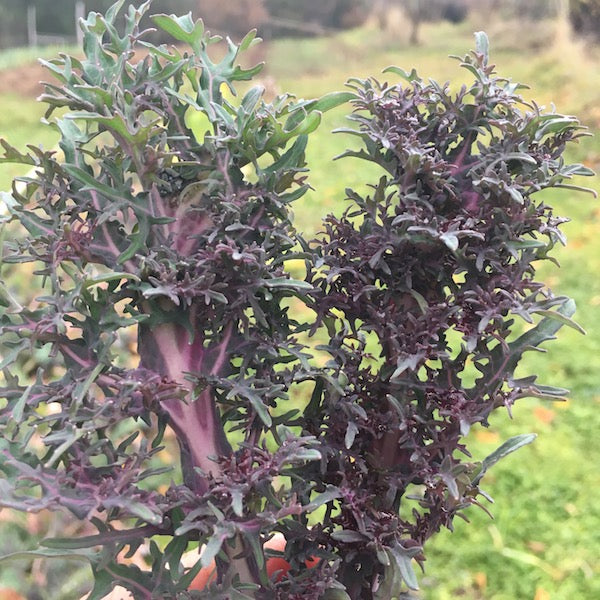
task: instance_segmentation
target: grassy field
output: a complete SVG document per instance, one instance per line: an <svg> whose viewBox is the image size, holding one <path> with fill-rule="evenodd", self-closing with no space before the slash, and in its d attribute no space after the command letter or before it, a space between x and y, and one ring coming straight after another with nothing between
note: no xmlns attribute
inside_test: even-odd
<svg viewBox="0 0 600 600"><path fill-rule="evenodd" d="M482 458L508 437L517 433L537 432L537 441L493 468L484 486L497 502L491 509L495 517L493 521L480 510L472 509L470 525L457 519L455 532L444 531L427 546L427 571L421 578L421 598L429 600L592 600L600 597L600 503L597 496L600 489L600 246L600 204L590 196L563 192L550 199L559 213L572 219L564 228L570 243L557 254L563 268L544 266L541 274L557 293L572 296L578 304L577 320L589 333L584 337L571 330L561 331L559 341L551 345L547 354L530 354L521 372L538 374L542 382L572 389L567 403L553 404L525 399L515 408L513 421L504 412L494 416L491 429L472 431L471 447L476 459ZM267 48L268 86L309 97L342 87L348 76L375 76L392 63L409 70L415 66L422 75L460 85L467 75L447 55L463 55L473 45L472 32L482 24L473 22L456 26L437 24L423 28L421 46L409 47L398 32L381 33L367 27L331 37L305 41L285 40L273 43ZM524 95L549 107L554 102L558 111L578 115L593 133L600 127L600 51L571 40L565 27L558 23L541 23L535 27L516 22L502 25L486 24L492 45L492 58L501 74L532 86ZM345 187L363 188L375 174L349 159L331 163L331 158L342 152L351 141L341 134L331 135L331 130L346 124L343 110L328 113L319 132L313 137L308 156L315 190L296 207L298 227L310 236L320 228L318 216L343 209ZM0 89L0 135L19 146L29 143L51 147L55 141L53 131L39 126L42 108L30 99ZM586 138L568 157L598 170L600 164L600 138ZM1 568L0 584L20 588L19 571ZM0 189L7 189L16 170L2 166L0 170ZM64 589L46 597L67 600L74 594ZM24 535L15 536L16 543L29 543ZM24 520L13 526L26 530ZM600 188L597 178L590 185Z"/></svg>

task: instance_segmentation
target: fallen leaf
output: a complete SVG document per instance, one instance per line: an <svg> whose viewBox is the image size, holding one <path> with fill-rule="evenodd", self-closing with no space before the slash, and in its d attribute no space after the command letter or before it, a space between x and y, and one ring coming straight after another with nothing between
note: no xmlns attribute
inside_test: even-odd
<svg viewBox="0 0 600 600"><path fill-rule="evenodd" d="M542 588L537 588L535 593L534 600L550 600L550 595L547 591Z"/></svg>
<svg viewBox="0 0 600 600"><path fill-rule="evenodd" d="M527 542L527 547L532 551L539 554L539 553L543 553L546 549L546 544L542 542L532 540Z"/></svg>
<svg viewBox="0 0 600 600"><path fill-rule="evenodd" d="M484 572L477 572L473 575L473 579L476 586L480 591L485 591L487 587L487 574Z"/></svg>
<svg viewBox="0 0 600 600"><path fill-rule="evenodd" d="M495 443L499 442L500 438L499 434L496 432L484 429L475 432L475 437L477 441L484 443Z"/></svg>
<svg viewBox="0 0 600 600"><path fill-rule="evenodd" d="M577 515L579 511L578 510L576 505L572 503L566 503L564 506L565 511L571 516L573 516Z"/></svg>
<svg viewBox="0 0 600 600"><path fill-rule="evenodd" d="M536 406L533 411L535 418L539 421L545 424L551 424L554 420L557 414L551 409L549 409L543 406Z"/></svg>
<svg viewBox="0 0 600 600"><path fill-rule="evenodd" d="M26 597L20 594L13 589L9 588L0 588L0 598L3 600L27 600Z"/></svg>

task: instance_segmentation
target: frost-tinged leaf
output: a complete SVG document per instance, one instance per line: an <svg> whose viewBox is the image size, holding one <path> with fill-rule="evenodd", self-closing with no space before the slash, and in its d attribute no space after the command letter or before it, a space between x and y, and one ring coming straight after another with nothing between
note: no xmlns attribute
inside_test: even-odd
<svg viewBox="0 0 600 600"><path fill-rule="evenodd" d="M459 246L459 241L457 236L453 234L449 233L444 233L439 237L447 247L452 251L456 251Z"/></svg>
<svg viewBox="0 0 600 600"><path fill-rule="evenodd" d="M334 539L346 543L364 543L368 541L368 537L361 533L357 531L349 530L336 530L330 535Z"/></svg>
<svg viewBox="0 0 600 600"><path fill-rule="evenodd" d="M358 432L358 426L352 421L350 421L347 426L345 438L345 445L347 449L351 448L354 442L354 440Z"/></svg>
<svg viewBox="0 0 600 600"><path fill-rule="evenodd" d="M322 459L322 454L318 450L309 448L301 448L295 452L290 456L289 460L295 462L308 462Z"/></svg>
<svg viewBox="0 0 600 600"><path fill-rule="evenodd" d="M556 321L561 324L565 325L574 329L580 333L585 335L586 331L577 323L567 315L557 311L538 309L534 311L535 313Z"/></svg>
<svg viewBox="0 0 600 600"><path fill-rule="evenodd" d="M399 357L397 363L395 371L392 374L390 380L396 380L407 371L414 371L417 367L419 363L423 358L423 354L414 354L416 355L404 356Z"/></svg>
<svg viewBox="0 0 600 600"><path fill-rule="evenodd" d="M237 516L241 518L244 513L244 504L243 506L244 497L243 493L241 489L232 487L230 491L231 495L231 500L232 508Z"/></svg>
<svg viewBox="0 0 600 600"><path fill-rule="evenodd" d="M292 279L285 277L280 277L269 279L264 282L265 286L271 288L289 288L303 290L310 290L314 289L312 285L304 281Z"/></svg>
<svg viewBox="0 0 600 600"><path fill-rule="evenodd" d="M480 54L484 57L485 64L487 64L489 57L489 40L487 35L484 31L480 31L475 33L476 48L476 52Z"/></svg>
<svg viewBox="0 0 600 600"><path fill-rule="evenodd" d="M203 567L208 567L213 561L221 549L226 540L232 537L232 533L228 531L220 529L217 529L213 534L202 552L201 559L201 563Z"/></svg>
<svg viewBox="0 0 600 600"><path fill-rule="evenodd" d="M152 509L142 502L129 499L117 497L104 501L104 505L108 508L114 507L122 509L150 524L157 525L162 522L162 516L157 511Z"/></svg>
<svg viewBox="0 0 600 600"><path fill-rule="evenodd" d="M530 434L523 434L515 436L505 442L492 453L483 460L481 465L480 470L472 480L473 485L477 485L487 471L496 463L506 456L524 446L532 443L536 439L537 435L532 433Z"/></svg>
<svg viewBox="0 0 600 600"><path fill-rule="evenodd" d="M417 577L412 564L414 552L405 550L405 549L399 546L395 546L389 549L389 553L395 564L402 579L410 590L417 590L419 589Z"/></svg>

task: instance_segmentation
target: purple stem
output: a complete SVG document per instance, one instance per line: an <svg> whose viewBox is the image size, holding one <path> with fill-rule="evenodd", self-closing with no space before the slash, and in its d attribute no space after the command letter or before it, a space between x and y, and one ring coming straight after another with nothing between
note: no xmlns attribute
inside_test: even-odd
<svg viewBox="0 0 600 600"><path fill-rule="evenodd" d="M197 393L193 382L185 375L190 374L203 374L204 360L207 351L204 346L204 339L197 334L194 340L190 343L188 331L182 326L174 323L164 323L149 329L141 326L139 347L140 359L140 367L154 371L157 375L177 383L186 390L186 396L184 400L174 399L167 400L162 404L169 415L171 425L176 433L183 452L182 461L189 462L187 475L193 488L200 492L206 491L206 482L192 471L194 467L200 468L204 473L216 475L219 471L218 465L212 458L226 456L232 452L223 430L214 400L212 388L208 387ZM216 348L211 348L211 353L217 353L210 372L211 375L218 375L226 365L228 355L227 351L234 326L230 323L225 329L222 339Z"/></svg>

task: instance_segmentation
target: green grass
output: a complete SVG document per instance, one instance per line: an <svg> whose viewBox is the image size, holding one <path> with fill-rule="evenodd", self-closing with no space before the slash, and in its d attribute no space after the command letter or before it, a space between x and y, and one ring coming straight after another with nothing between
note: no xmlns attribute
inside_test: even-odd
<svg viewBox="0 0 600 600"><path fill-rule="evenodd" d="M45 109L41 104L32 99L23 98L12 94L1 94L0 99L0 136L6 139L14 146L22 150L29 144L51 150L56 144L59 136L53 128L41 126L41 122ZM10 189L12 179L17 176L25 175L29 169L20 165L8 163L0 165L0 190Z"/></svg>
<svg viewBox="0 0 600 600"><path fill-rule="evenodd" d="M454 533L443 531L426 547L428 559L421 597L428 600L590 600L600 597L600 503L597 496L600 485L598 462L600 455L600 268L600 205L589 196L564 192L551 198L558 212L573 219L565 228L570 244L557 252L562 269L544 264L539 271L557 293L574 297L578 306L577 319L589 333L584 337L572 330L562 330L546 354L530 353L521 369L523 373L537 373L542 382L572 389L570 401L554 405L524 398L515 408L513 421L500 411L492 420L490 430L473 430L470 442L475 459L481 459L509 436L530 431L538 433L536 442L501 462L484 480L484 487L494 498L494 521L475 508L469 512L470 524L457 520ZM278 89L309 97L342 87L348 76L376 76L389 64L418 69L422 75L461 84L467 76L447 55L465 53L473 44L471 32L481 25L469 23L460 26L432 25L423 29L423 45L409 48L398 35L384 34L365 28L318 40L284 40L273 43L267 53L268 73ZM500 73L532 86L526 95L549 107L553 101L560 112L577 114L594 132L600 123L600 60L597 50L569 41L563 28L545 23L535 36L549 35L556 28L556 37L534 47L530 31L515 25L490 25L492 57ZM326 115L318 133L313 136L308 155L313 190L295 209L299 229L312 236L319 228L319 215L343 210L345 187L364 188L366 182L376 183L377 171L348 158L331 164L331 158L343 151L352 140L341 134L331 135L330 130L347 125L342 108ZM54 132L39 125L42 109L33 102L1 94L0 133L19 147L31 142L51 148L56 140ZM591 137L569 152L571 158L597 168L600 162L600 140ZM0 189L6 189L15 171L0 165ZM598 180L582 182L599 188Z"/></svg>
<svg viewBox="0 0 600 600"><path fill-rule="evenodd" d="M19 67L35 61L40 58L51 59L61 52L72 54L79 52L76 46L55 45L55 46L14 48L0 51L0 70Z"/></svg>

